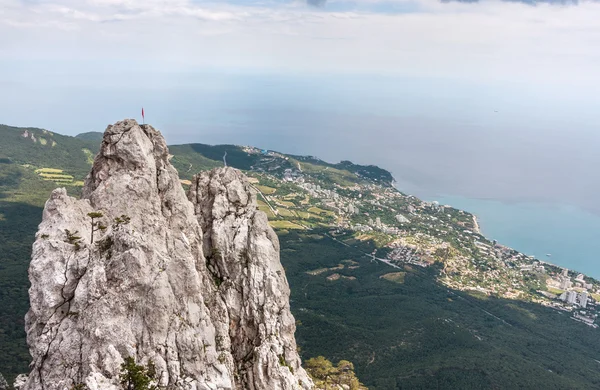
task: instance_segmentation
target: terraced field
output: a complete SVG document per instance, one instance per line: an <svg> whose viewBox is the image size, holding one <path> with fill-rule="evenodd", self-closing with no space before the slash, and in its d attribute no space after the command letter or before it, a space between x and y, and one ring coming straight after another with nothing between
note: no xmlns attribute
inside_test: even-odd
<svg viewBox="0 0 600 390"><path fill-rule="evenodd" d="M272 194L276 192L276 189L274 188L262 185L256 185L256 186L263 194L268 195Z"/></svg>
<svg viewBox="0 0 600 390"><path fill-rule="evenodd" d="M51 168L41 168L35 170L35 173L39 175L43 180L47 181L51 181L61 185L80 186L84 184L82 180L74 180L74 176L64 173L63 169Z"/></svg>
<svg viewBox="0 0 600 390"><path fill-rule="evenodd" d="M271 220L273 221L269 221L270 224L273 228L278 229L287 229L304 230L305 228L301 226L290 221L284 220Z"/></svg>

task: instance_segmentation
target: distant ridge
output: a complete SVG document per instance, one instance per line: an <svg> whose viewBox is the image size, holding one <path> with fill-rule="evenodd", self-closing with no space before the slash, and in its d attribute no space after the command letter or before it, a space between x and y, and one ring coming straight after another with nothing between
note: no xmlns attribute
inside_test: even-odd
<svg viewBox="0 0 600 390"><path fill-rule="evenodd" d="M81 133L75 136L77 138L86 141L96 141L101 142L103 138L103 133L99 132L84 132L86 133Z"/></svg>

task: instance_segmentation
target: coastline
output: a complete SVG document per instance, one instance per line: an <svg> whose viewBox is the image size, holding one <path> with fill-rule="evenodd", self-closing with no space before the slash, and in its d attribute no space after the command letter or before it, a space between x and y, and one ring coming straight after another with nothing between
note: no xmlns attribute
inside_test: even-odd
<svg viewBox="0 0 600 390"><path fill-rule="evenodd" d="M472 214L473 223L474 227L473 229L477 234L481 234L481 231L480 226L478 222L477 217L475 214Z"/></svg>
<svg viewBox="0 0 600 390"><path fill-rule="evenodd" d="M600 243L596 232L600 231L600 217L579 208L556 204L527 202L509 203L488 199L474 199L457 196L439 196L436 200L440 203L470 213L477 221L473 220L473 229L478 228L485 237L527 255L534 256L539 260L544 260L556 266L576 271L600 280L600 264L595 260L600 252ZM546 258L545 253L553 254L551 258Z"/></svg>

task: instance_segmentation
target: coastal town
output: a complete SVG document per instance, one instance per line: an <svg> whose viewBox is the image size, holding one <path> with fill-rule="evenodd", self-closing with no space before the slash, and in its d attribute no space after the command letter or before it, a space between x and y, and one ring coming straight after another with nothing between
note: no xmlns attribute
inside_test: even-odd
<svg viewBox="0 0 600 390"><path fill-rule="evenodd" d="M259 208L266 212L273 227L277 229L325 229L342 243L342 237L374 242L373 252L366 254L395 268L407 265L422 267L436 267L439 271L438 280L449 288L488 296L533 302L571 314L572 320L597 328L598 304L600 300L600 283L594 279L571 270L567 270L519 252L482 236L475 215L435 202L427 202L401 192L394 187L393 178L372 167L348 166L356 172L315 159L288 156L275 152L245 146L244 151L250 155L261 156L250 172L253 185L257 193Z"/></svg>

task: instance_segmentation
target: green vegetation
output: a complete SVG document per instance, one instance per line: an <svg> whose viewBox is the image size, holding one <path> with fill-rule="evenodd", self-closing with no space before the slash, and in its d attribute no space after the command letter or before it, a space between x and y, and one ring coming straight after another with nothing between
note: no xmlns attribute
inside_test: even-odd
<svg viewBox="0 0 600 390"><path fill-rule="evenodd" d="M375 231L372 231L367 233L355 233L354 236L357 240L364 241L370 241L374 243L376 248L381 248L393 241L393 237L387 234Z"/></svg>
<svg viewBox="0 0 600 390"><path fill-rule="evenodd" d="M200 170L222 166L225 151L229 165L246 170L253 167L260 186L277 189L267 198L281 202L280 215L274 215L260 196L258 206L267 213L280 239L282 260L291 288L291 307L298 322L297 339L304 357L325 356L308 364L314 378L330 385L336 371L345 375L354 371L370 389L478 389L511 388L578 389L600 388L600 374L597 361L600 342L598 331L570 319L570 314L527 302L504 299L479 291L456 291L438 282L442 268L455 281L464 274L452 274L449 269L467 270L498 269L475 245L474 240L490 245L484 237L473 233L468 239L460 232L473 227L471 215L452 208L437 213L409 197L392 197L390 192L376 203L366 202L376 199L373 194L364 192L359 212L351 223L366 223L377 218L391 226L398 226L394 218L398 212L409 217L402 236L407 244L430 248L433 255L445 260L427 268L407 265L398 270L363 254L377 250L377 256L383 256L393 235L372 231L361 234L346 230L333 232L332 225L339 216L317 197L301 192L296 184L279 180L284 171L298 161L320 186L354 199L360 195L354 184L377 180L385 185L392 180L387 171L348 163L328 164L317 159L300 157L261 159L261 154L230 145L212 146L196 144L171 147L172 159L182 178L189 179ZM27 266L43 205L57 182L81 183L90 168L90 157L99 144L88 143L87 137L74 138L30 128L38 142L22 136L24 130L0 126L0 136L8 141L0 146L0 314L0 370L11 383L17 373L25 373L30 359L25 342L24 316L28 308ZM152 370L131 360L122 368L126 378L125 388L151 389ZM546 288L542 275L524 274L528 291ZM77 247L80 239L77 232L66 232L62 238ZM426 224L434 218L437 225L448 224L454 228L434 231ZM475 275L471 281L486 287L495 282ZM110 251L111 241L102 239L96 243L100 251ZM113 221L113 229L127 223L130 217L123 216ZM99 229L101 217L90 217L92 228ZM436 239L451 243L450 247L435 247ZM326 280L333 272L341 276L337 283ZM77 195L79 188L70 186L69 195ZM215 285L220 285L219 275L213 269ZM408 207L420 208L417 213L409 214ZM346 361L334 366L326 360ZM43 146L39 141L41 135L48 142ZM143 379L136 388L135 377Z"/></svg>
<svg viewBox="0 0 600 390"><path fill-rule="evenodd" d="M536 314L535 314L531 311L523 307L513 303L507 304L508 305L506 306L510 308L514 310L515 310L521 314L526 316L530 319L532 320L536 320L537 318Z"/></svg>
<svg viewBox="0 0 600 390"><path fill-rule="evenodd" d="M297 215L295 212L285 208L280 207L280 208L277 209L279 214L280 215L284 217L290 217L294 218L298 216Z"/></svg>
<svg viewBox="0 0 600 390"><path fill-rule="evenodd" d="M263 201L259 199L257 199L258 209L266 213L268 218L270 219L274 219L276 217L275 216L268 205Z"/></svg>
<svg viewBox="0 0 600 390"><path fill-rule="evenodd" d="M90 236L91 236L90 243L93 244L94 242L94 233L99 230L103 232L106 228L106 226L101 224L97 219L104 217L102 212L91 212L87 214L90 219L91 219L91 223Z"/></svg>
<svg viewBox="0 0 600 390"><path fill-rule="evenodd" d="M361 177L367 178L374 181L387 186L392 186L394 179L391 174L391 173L386 170L379 167L373 165L365 166L355 164L349 161L343 161L338 164L334 165L336 168L350 171L357 174Z"/></svg>
<svg viewBox="0 0 600 390"><path fill-rule="evenodd" d="M292 160L292 163L299 163L302 171L324 182L327 187L331 184L337 184L344 187L348 187L360 182L362 181L358 176L346 170L342 170L335 168L331 165L319 165L307 162L307 161Z"/></svg>
<svg viewBox="0 0 600 390"><path fill-rule="evenodd" d="M345 359L353 362L358 376L371 390L417 389L482 389L505 388L584 389L600 387L600 374L595 360L600 346L597 330L575 322L565 313L531 303L488 297L486 301L474 298L464 292L450 290L436 281L437 269L412 267L410 272L405 268L404 284L392 283L380 277L394 271L391 267L361 254L371 248L368 243L358 243L360 251L335 242L322 231L321 239L311 238L315 232L290 231L280 238L281 258L291 287L292 313L302 324L297 330L297 340L302 349L304 358L323 356L335 361ZM355 276L358 280L347 280L343 283L328 283L325 278L308 275L306 271L335 267L349 257L360 263L359 268L335 271L346 276Z"/></svg>
<svg viewBox="0 0 600 390"><path fill-rule="evenodd" d="M233 145L219 145L213 146L201 144L187 144L185 145L179 145L169 146L170 153L175 156L171 161L179 172L180 178L185 179L191 179L192 176L202 170L206 170L223 166L223 155L227 152L226 160L228 165L239 169L248 170L259 161L260 157L256 155L250 155L237 146Z"/></svg>
<svg viewBox="0 0 600 390"><path fill-rule="evenodd" d="M273 221L269 221L270 224L273 228L278 229L297 229L301 230L306 229L300 225L294 223L289 221L281 220L275 220Z"/></svg>
<svg viewBox="0 0 600 390"><path fill-rule="evenodd" d="M48 168L39 168L41 169L37 169L35 172L41 175L46 174L62 174L63 170L62 169Z"/></svg>
<svg viewBox="0 0 600 390"><path fill-rule="evenodd" d="M95 155L93 152L86 148L83 148L82 151L86 156L87 158L87 163L91 165L93 164Z"/></svg>
<svg viewBox="0 0 600 390"><path fill-rule="evenodd" d="M124 390L157 390L158 386L154 384L156 377L156 370L154 364L151 362L146 366L136 364L134 358L130 357L127 357L121 367L120 382Z"/></svg>
<svg viewBox="0 0 600 390"><path fill-rule="evenodd" d="M196 152L193 145L177 145L175 146L170 146L168 151L175 156L171 160L171 162L178 171L181 179L191 180L194 175L203 170L208 170L223 166L222 158L215 160L210 159L201 154Z"/></svg>
<svg viewBox="0 0 600 390"><path fill-rule="evenodd" d="M66 242L74 246L76 251L81 249L81 237L77 235L78 231L73 232L69 231L71 230L65 229L65 233L66 237L65 242Z"/></svg>
<svg viewBox="0 0 600 390"><path fill-rule="evenodd" d="M328 360L322 356L318 356L320 357L308 359L304 364L307 372L315 384L319 389L337 388L337 386L345 386L349 390L356 390L367 389L358 380L354 372L354 366L351 362L344 360L339 361L337 365L335 366Z"/></svg>
<svg viewBox="0 0 600 390"><path fill-rule="evenodd" d="M272 194L276 192L276 189L271 187L260 185L256 185L256 188L262 192L263 194L268 195Z"/></svg>
<svg viewBox="0 0 600 390"><path fill-rule="evenodd" d="M318 220L323 220L323 217L322 217L318 215L307 212L299 211L297 211L298 216L302 219L304 219L311 220L309 219Z"/></svg>
<svg viewBox="0 0 600 390"><path fill-rule="evenodd" d="M84 183L81 181L74 181L74 177L71 175L65 174L62 169L48 168L41 168L34 171L44 180L48 181L52 181L60 185L78 185L78 183Z"/></svg>
<svg viewBox="0 0 600 390"><path fill-rule="evenodd" d="M75 137L84 141L92 142L98 144L103 140L103 133L101 132L85 132L87 133L82 133L75 136Z"/></svg>
<svg viewBox="0 0 600 390"><path fill-rule="evenodd" d="M336 214L329 210L324 210L320 208L316 207L310 207L308 210L308 212L323 216L325 216L334 217L335 215Z"/></svg>
<svg viewBox="0 0 600 390"><path fill-rule="evenodd" d="M551 293L553 294L560 295L564 292L564 290L551 287L548 287L546 290Z"/></svg>
<svg viewBox="0 0 600 390"><path fill-rule="evenodd" d="M293 202L280 200L281 201L278 201L279 204L284 207L291 208L296 207L296 204L294 203Z"/></svg>
<svg viewBox="0 0 600 390"><path fill-rule="evenodd" d="M404 283L404 281L406 273L404 272L393 272L395 273L390 273L382 275L381 278L392 282L399 283Z"/></svg>
<svg viewBox="0 0 600 390"><path fill-rule="evenodd" d="M123 214L119 217L114 218L113 229L115 229L122 225L125 225L130 223L131 219L130 217L124 214Z"/></svg>
<svg viewBox="0 0 600 390"><path fill-rule="evenodd" d="M0 231L0 299L0 370L10 384L18 374L27 372L30 359L25 339L24 318L29 306L28 294L27 290L29 286L27 271L34 235L41 220L42 208L56 184L44 181L32 170L16 164L4 162L0 164Z"/></svg>
<svg viewBox="0 0 600 390"><path fill-rule="evenodd" d="M65 173L81 180L86 176L89 171L88 157L83 149L91 150L94 155L101 143L62 135L36 128L18 128L0 125L0 137L2 141L0 145L0 156L6 156L15 164L29 164L36 168L52 167L61 171L55 173ZM52 146L52 142L40 143L40 138L53 141L56 145Z"/></svg>
<svg viewBox="0 0 600 390"><path fill-rule="evenodd" d="M8 382L12 383L16 375L27 372L30 359L25 339L24 318L28 308L28 299L27 290L29 286L27 271L34 235L41 220L42 209L51 192L56 186L69 184L69 195L78 196L80 189L72 185L80 184L89 171L88 157L82 150L96 151L99 145L72 137L64 136L40 129L30 128L25 129L0 125L0 202L0 254L0 333L0 370L5 376ZM40 137L48 141L44 145L39 142ZM77 246L78 240L74 239L73 245ZM28 137L23 136L26 130ZM31 138L32 133L36 141Z"/></svg>
<svg viewBox="0 0 600 390"><path fill-rule="evenodd" d="M318 168L319 166L325 168L332 168L336 170L332 177L335 181L335 175L339 174L339 179L343 182L347 180L352 183L363 181L365 179L371 181L373 181L385 186L391 186L394 180L390 172L373 165L365 166L355 164L349 161L343 161L337 164L331 164L316 158L308 156L290 156L294 162L299 162L302 164L310 164L311 166L317 166L316 172L320 172L322 168ZM354 177L348 176L346 172L353 173L358 176L358 180Z"/></svg>

